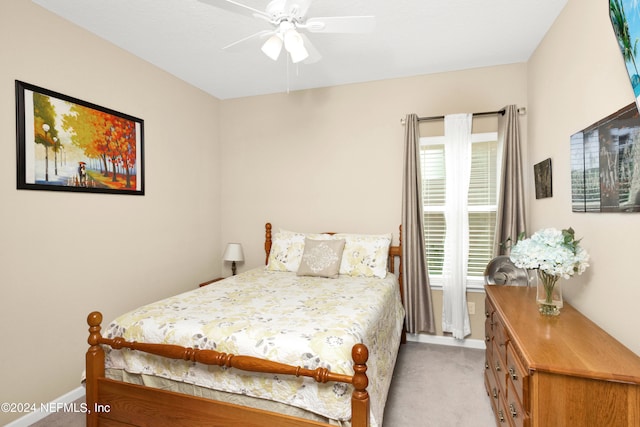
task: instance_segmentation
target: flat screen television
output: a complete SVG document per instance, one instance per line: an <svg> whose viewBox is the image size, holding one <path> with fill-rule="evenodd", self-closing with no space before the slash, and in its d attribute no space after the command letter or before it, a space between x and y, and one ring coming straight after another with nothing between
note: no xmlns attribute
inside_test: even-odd
<svg viewBox="0 0 640 427"><path fill-rule="evenodd" d="M581 131L577 132L571 136L571 170L572 208L573 212L640 212L640 118L636 104L632 102L627 106Z"/></svg>

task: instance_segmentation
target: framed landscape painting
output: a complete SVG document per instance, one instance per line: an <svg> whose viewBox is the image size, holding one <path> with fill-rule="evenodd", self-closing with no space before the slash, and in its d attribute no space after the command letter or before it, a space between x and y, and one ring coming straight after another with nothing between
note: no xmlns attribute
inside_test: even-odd
<svg viewBox="0 0 640 427"><path fill-rule="evenodd" d="M93 104L20 81L16 81L17 185L17 189L144 195L144 125L143 120Z"/></svg>
<svg viewBox="0 0 640 427"><path fill-rule="evenodd" d="M609 12L611 24L619 46L622 58L624 61L636 102L636 104L640 110L640 76L638 58L638 42L640 39L640 2L637 0L609 0Z"/></svg>

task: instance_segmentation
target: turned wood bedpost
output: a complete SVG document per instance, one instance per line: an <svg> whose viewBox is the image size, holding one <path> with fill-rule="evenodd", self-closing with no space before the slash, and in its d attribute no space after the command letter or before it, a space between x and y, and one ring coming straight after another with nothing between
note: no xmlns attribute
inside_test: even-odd
<svg viewBox="0 0 640 427"><path fill-rule="evenodd" d="M399 228L399 266L398 279L400 286L401 301L404 303L404 298L403 277L403 258L402 253L403 255L402 244L402 225L400 225Z"/></svg>
<svg viewBox="0 0 640 427"><path fill-rule="evenodd" d="M105 359L105 353L99 342L101 338L101 324L103 317L100 312L91 312L87 318L87 322L89 326L89 332L88 343L90 346L86 354L86 402L88 410L86 417L86 423L87 427L98 427L98 422L97 413L93 410L98 402L98 388L97 381L105 375L104 365Z"/></svg>
<svg viewBox="0 0 640 427"><path fill-rule="evenodd" d="M272 227L271 223L266 223L265 226L265 246L264 244L266 254L265 265L267 265L272 244Z"/></svg>
<svg viewBox="0 0 640 427"><path fill-rule="evenodd" d="M352 356L354 363L354 374L352 384L355 390L352 395L352 427L368 427L370 416L370 404L369 395L366 389L368 386L368 378L366 374L367 367L366 363L368 359L368 348L363 344L355 344L352 350Z"/></svg>

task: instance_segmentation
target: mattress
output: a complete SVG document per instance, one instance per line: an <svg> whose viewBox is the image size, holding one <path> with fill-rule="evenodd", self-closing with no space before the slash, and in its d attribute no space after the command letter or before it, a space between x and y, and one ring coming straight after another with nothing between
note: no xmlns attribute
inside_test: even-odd
<svg viewBox="0 0 640 427"><path fill-rule="evenodd" d="M392 273L383 278L339 276L335 279L299 276L290 272L275 272L257 268L222 281L141 307L119 317L109 325L104 334L108 338L121 336L130 341L172 344L257 357L311 369L323 367L340 374L353 375L351 350L355 343L364 343L369 348L368 375L372 426L381 426L385 403L396 359L404 316L396 277ZM340 422L350 420L352 386L341 383L320 384L311 379L255 373L179 360L173 360L126 349L120 350L107 349L105 366L111 374L118 369L130 374L169 380L206 389L282 403Z"/></svg>

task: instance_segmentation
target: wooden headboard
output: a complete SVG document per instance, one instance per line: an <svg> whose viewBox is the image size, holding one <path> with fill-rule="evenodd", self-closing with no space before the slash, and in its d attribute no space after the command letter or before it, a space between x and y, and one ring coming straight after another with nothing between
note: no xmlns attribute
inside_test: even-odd
<svg viewBox="0 0 640 427"><path fill-rule="evenodd" d="M402 282L402 225L399 228L399 245L396 246L392 245L389 248L388 265L388 269L390 272L395 274L396 270L396 259L398 262L398 274L397 274L402 301L404 301L404 294ZM266 257L265 260L265 265L267 265L272 245L272 225L268 221L265 225L265 241L264 245ZM324 234L336 234L333 232L328 232Z"/></svg>

